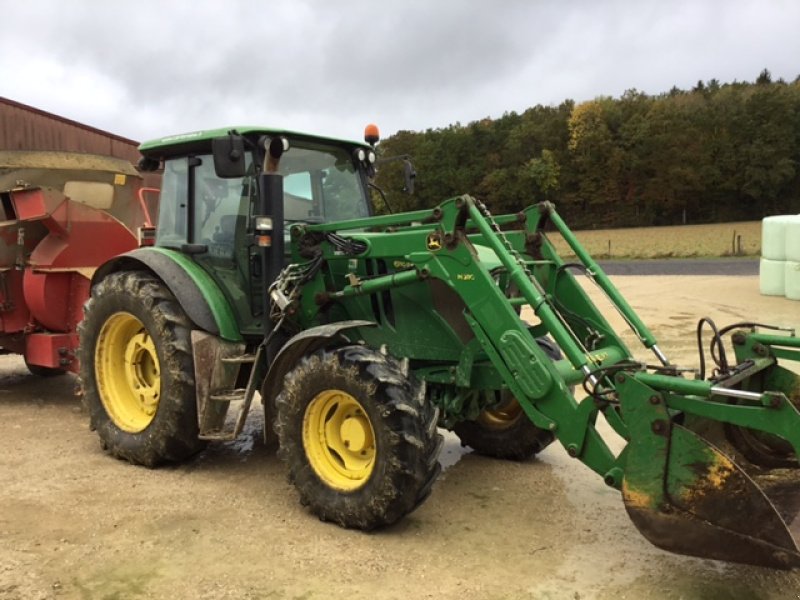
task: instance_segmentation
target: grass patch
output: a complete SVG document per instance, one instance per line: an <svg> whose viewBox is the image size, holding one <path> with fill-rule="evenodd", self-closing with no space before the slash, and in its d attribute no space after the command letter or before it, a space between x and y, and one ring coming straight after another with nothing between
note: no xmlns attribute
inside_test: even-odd
<svg viewBox="0 0 800 600"><path fill-rule="evenodd" d="M761 251L761 221L677 226L587 230L574 232L579 241L594 258L680 258L742 256L759 256ZM575 256L558 233L550 233L549 237L560 254L565 257Z"/></svg>

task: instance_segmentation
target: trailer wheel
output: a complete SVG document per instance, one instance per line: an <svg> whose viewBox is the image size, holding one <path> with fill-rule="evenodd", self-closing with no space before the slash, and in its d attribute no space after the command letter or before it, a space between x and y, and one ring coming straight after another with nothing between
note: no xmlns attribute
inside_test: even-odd
<svg viewBox="0 0 800 600"><path fill-rule="evenodd" d="M25 363L27 368L31 374L40 377L55 377L64 375L68 372L63 369L41 366L28 363L26 359Z"/></svg>
<svg viewBox="0 0 800 600"><path fill-rule="evenodd" d="M194 372L190 336L190 322L174 297L162 282L148 273L133 271L114 273L95 286L85 308L85 316L79 328L80 342L80 375L93 429L97 430L104 448L113 456L150 467L169 461L180 461L203 448L203 441L199 440L194 385Z"/></svg>
<svg viewBox="0 0 800 600"><path fill-rule="evenodd" d="M306 357L286 376L283 389L276 399L277 416L275 429L279 439L279 455L288 467L290 480L298 490L301 502L322 520L334 522L344 527L367 530L392 524L413 510L425 500L440 469L437 459L443 440L436 430L437 410L424 400L424 387L406 375L399 361L363 346L349 346L331 351L320 351Z"/></svg>
<svg viewBox="0 0 800 600"><path fill-rule="evenodd" d="M537 454L554 441L553 432L535 426L529 419L516 399L508 392L504 392L496 406L483 411L476 420L462 421L456 424L453 430L461 441L462 446L468 446L480 454L495 458L511 460L525 460ZM536 339L538 344L551 360L559 360L563 357L558 346L548 336Z"/></svg>

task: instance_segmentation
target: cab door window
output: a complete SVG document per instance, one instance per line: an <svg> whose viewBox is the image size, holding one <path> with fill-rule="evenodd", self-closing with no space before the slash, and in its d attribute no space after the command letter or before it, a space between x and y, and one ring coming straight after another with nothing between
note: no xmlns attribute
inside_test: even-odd
<svg viewBox="0 0 800 600"><path fill-rule="evenodd" d="M157 245L168 247L179 247L187 242L188 173L189 172L188 161L186 157L166 160L162 179L157 234Z"/></svg>
<svg viewBox="0 0 800 600"><path fill-rule="evenodd" d="M200 157L202 162L194 168L194 187L195 191L194 214L194 242L208 247L208 254L215 258L233 259L235 251L235 235L243 231L249 205L249 177L241 178L220 178L215 174L212 155Z"/></svg>

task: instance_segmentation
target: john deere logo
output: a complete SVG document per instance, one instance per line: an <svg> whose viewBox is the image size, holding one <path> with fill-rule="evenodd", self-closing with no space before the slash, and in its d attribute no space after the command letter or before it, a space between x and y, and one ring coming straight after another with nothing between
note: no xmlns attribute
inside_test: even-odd
<svg viewBox="0 0 800 600"><path fill-rule="evenodd" d="M436 251L440 250L442 246L440 234L438 233L431 233L427 236L426 245L428 250L432 251Z"/></svg>

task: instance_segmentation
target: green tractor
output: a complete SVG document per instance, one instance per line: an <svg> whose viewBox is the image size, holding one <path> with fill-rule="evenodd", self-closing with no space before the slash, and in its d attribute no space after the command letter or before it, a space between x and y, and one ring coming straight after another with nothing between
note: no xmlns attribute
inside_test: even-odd
<svg viewBox="0 0 800 600"><path fill-rule="evenodd" d="M528 459L555 441L620 492L632 521L653 544L677 553L782 568L800 567L798 546L800 495L800 379L777 361L800 359L800 340L753 322L712 330L711 354L717 364L713 372L690 379L667 359L654 337L564 223L552 203L537 203L516 214L493 216L484 204L469 196L454 197L429 210L375 216L370 201L370 179L375 174L377 131L369 128L364 144L254 126L167 137L141 145L143 168L164 168L156 244L114 258L96 270L80 331L80 374L92 425L110 454L147 467L188 458L210 441L234 439L240 434L253 399L259 393L265 414L265 441L275 443L303 504L322 519L365 531L394 523L425 501L439 472L440 428L454 431L464 444L483 454L508 459ZM576 279L580 273L601 288L656 360L653 366L638 362ZM627 444L615 454L595 425L600 414ZM580 262L564 263L548 238L553 229L564 238ZM728 362L725 345L732 344L736 360Z"/></svg>

